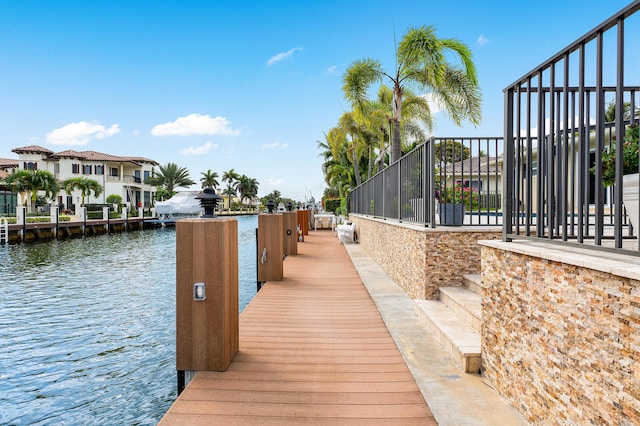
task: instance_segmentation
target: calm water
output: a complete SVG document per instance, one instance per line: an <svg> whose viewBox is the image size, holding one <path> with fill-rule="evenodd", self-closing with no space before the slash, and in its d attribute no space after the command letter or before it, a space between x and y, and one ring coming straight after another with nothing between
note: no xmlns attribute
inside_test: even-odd
<svg viewBox="0 0 640 426"><path fill-rule="evenodd" d="M13 425L78 424L156 424L176 398L175 341L175 229L159 229L43 243L0 246L0 423ZM239 218L240 311L250 302L256 290L255 230L258 218L250 216Z"/></svg>

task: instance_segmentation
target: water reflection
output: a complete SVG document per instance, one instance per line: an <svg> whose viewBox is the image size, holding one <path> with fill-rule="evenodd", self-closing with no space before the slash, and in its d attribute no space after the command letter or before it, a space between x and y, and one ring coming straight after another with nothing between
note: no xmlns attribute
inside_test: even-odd
<svg viewBox="0 0 640 426"><path fill-rule="evenodd" d="M176 397L175 348L175 229L160 229L33 244L0 245L0 405L0 424L156 424ZM239 217L240 310L244 309L255 293L255 229L257 221L256 217Z"/></svg>

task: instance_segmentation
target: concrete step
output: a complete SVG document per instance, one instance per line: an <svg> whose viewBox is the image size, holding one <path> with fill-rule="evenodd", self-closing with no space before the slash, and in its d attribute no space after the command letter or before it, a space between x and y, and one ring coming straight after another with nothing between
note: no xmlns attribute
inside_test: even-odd
<svg viewBox="0 0 640 426"><path fill-rule="evenodd" d="M466 324L470 326L480 334L482 321L481 315L482 311L481 304L481 295L469 290L465 287L441 287L439 300L443 303L460 319Z"/></svg>
<svg viewBox="0 0 640 426"><path fill-rule="evenodd" d="M463 286L477 294L482 295L482 290L483 288L481 280L481 274L468 274L463 276Z"/></svg>
<svg viewBox="0 0 640 426"><path fill-rule="evenodd" d="M451 355L454 362L460 369L466 373L479 373L481 362L481 336L477 331L460 320L456 314L443 303L439 301L425 300L415 300L416 312L428 329L434 336L441 346Z"/></svg>

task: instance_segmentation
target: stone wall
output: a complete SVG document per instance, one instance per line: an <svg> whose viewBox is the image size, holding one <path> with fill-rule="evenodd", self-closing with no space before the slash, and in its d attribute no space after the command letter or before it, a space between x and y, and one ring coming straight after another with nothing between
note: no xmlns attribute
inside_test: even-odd
<svg viewBox="0 0 640 426"><path fill-rule="evenodd" d="M501 239L501 231L500 227L442 227L432 228L393 221L387 221L353 214L348 218L356 224L356 230L360 245L412 299L437 299L439 286L461 286L463 274L480 274L480 247L476 241L481 240Z"/></svg>
<svg viewBox="0 0 640 426"><path fill-rule="evenodd" d="M483 377L533 424L580 425L584 424L637 425L640 419L640 259L579 249L559 250L557 245L544 247L530 242L482 242L483 319L482 338L482 361Z"/></svg>

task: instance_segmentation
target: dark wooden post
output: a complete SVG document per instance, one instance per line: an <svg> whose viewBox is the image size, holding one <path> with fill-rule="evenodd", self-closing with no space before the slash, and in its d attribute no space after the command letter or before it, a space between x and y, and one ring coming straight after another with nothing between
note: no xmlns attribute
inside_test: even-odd
<svg viewBox="0 0 640 426"><path fill-rule="evenodd" d="M297 211L297 215L298 225L299 225L303 235L308 235L309 231L309 210L299 210Z"/></svg>
<svg viewBox="0 0 640 426"><path fill-rule="evenodd" d="M282 214L260 214L258 217L258 237L257 241L258 259L258 282L274 281L278 281L282 280L283 274L284 235Z"/></svg>
<svg viewBox="0 0 640 426"><path fill-rule="evenodd" d="M284 241L284 255L294 255L298 254L297 243L298 243L297 224L297 212L292 211L288 211L283 213Z"/></svg>
<svg viewBox="0 0 640 426"><path fill-rule="evenodd" d="M230 218L218 219L191 219L179 220L176 224L176 364L180 392L180 378L182 372L182 387L187 384L184 381L184 371L225 371L238 351L239 337L238 292L238 235L237 220ZM197 283L204 284L203 300L199 300L194 287Z"/></svg>

